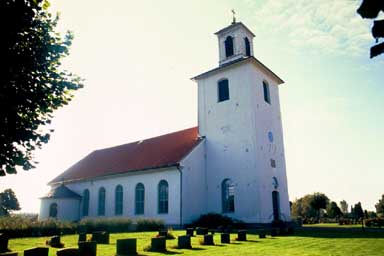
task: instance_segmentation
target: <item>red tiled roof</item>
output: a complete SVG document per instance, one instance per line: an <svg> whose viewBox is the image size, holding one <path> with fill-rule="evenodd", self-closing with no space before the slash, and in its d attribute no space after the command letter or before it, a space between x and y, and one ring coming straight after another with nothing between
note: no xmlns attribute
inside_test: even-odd
<svg viewBox="0 0 384 256"><path fill-rule="evenodd" d="M201 140L198 135L198 127L191 128L164 135L140 141L104 149L94 151L68 169L56 178L49 182L49 184L65 181L76 180L123 173L141 170L151 169L177 165Z"/></svg>

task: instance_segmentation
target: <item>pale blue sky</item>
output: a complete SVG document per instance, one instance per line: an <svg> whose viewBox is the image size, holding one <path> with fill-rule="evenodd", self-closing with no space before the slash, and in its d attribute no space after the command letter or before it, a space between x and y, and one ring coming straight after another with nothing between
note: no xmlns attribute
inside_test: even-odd
<svg viewBox="0 0 384 256"><path fill-rule="evenodd" d="M370 36L371 21L363 20L354 13L361 1L345 0L266 0L188 1L174 0L154 1L113 0L107 1L76 0L52 1L52 8L61 12L60 30L74 30L75 36L70 57L64 61L64 66L86 79L85 88L78 92L73 102L56 112L52 127L56 130L49 143L36 153L36 158L40 163L36 169L0 179L0 190L10 187L14 189L25 212L37 212L39 208L39 199L48 189L46 183L93 150L154 136L197 125L197 103L196 86L189 78L218 65L218 51L217 40L213 33L231 23L230 9L234 8L237 12L237 18L249 27L257 36L254 40L255 56L286 81L280 89L290 200L318 191L326 193L330 198L338 202L344 198L349 204L361 201L365 208L372 209L383 192L384 175L383 170L384 116L381 112L384 108L384 56L369 60L369 46L375 42Z"/></svg>

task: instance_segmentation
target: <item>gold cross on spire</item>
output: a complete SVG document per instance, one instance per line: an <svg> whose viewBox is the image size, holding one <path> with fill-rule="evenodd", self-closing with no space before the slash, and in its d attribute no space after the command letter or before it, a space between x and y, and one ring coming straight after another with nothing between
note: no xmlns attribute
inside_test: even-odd
<svg viewBox="0 0 384 256"><path fill-rule="evenodd" d="M236 13L234 9L231 10L233 17L232 25L233 24L237 23L236 22L236 18L235 15Z"/></svg>

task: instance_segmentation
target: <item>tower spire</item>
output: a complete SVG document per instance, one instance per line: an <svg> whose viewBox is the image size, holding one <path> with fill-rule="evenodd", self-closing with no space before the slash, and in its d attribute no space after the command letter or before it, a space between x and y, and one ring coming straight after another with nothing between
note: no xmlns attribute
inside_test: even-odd
<svg viewBox="0 0 384 256"><path fill-rule="evenodd" d="M235 15L236 13L234 9L231 10L233 17L232 25L233 24L237 23L236 22L236 18Z"/></svg>

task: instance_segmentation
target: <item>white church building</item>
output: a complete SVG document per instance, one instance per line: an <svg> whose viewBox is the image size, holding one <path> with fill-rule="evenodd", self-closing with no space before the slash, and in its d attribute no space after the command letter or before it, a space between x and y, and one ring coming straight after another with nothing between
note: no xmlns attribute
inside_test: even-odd
<svg viewBox="0 0 384 256"><path fill-rule="evenodd" d="M94 151L48 183L52 189L49 194L41 198L40 219L55 218L63 220L77 221L87 217L109 217L158 218L170 225L182 225L190 223L201 215L212 212L219 213L249 223L269 223L275 220L290 221L290 214L282 126L279 98L279 87L284 81L253 56L253 34L242 22L235 22L215 33L218 37L219 53L219 66L194 77L198 90L198 126L164 135L109 148Z"/></svg>

